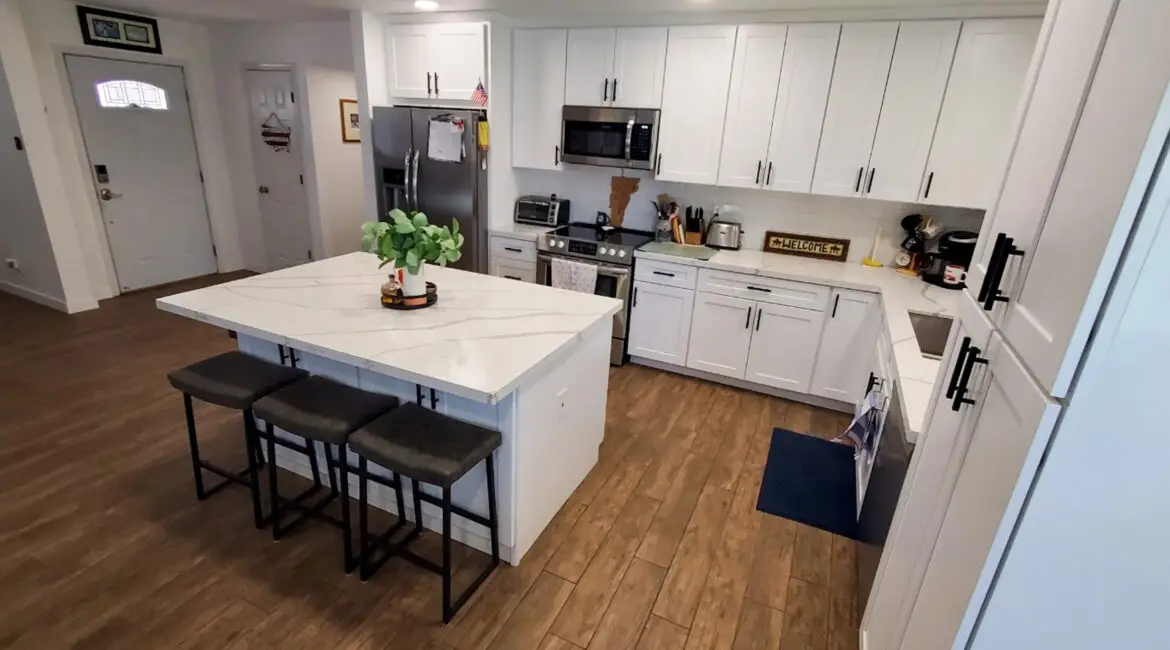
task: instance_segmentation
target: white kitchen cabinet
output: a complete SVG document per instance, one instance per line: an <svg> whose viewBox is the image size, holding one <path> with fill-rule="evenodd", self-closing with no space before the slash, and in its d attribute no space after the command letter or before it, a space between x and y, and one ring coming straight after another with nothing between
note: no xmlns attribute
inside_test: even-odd
<svg viewBox="0 0 1170 650"><path fill-rule="evenodd" d="M513 43L513 166L538 169L560 169L560 144L562 121L562 104L565 91L567 31L562 29L543 29L537 30L521 29L514 32Z"/></svg>
<svg viewBox="0 0 1170 650"><path fill-rule="evenodd" d="M787 25L749 25L738 28L718 176L718 185L733 187L758 187L764 182L764 167L767 161L769 147L768 126L772 121L782 63L784 59Z"/></svg>
<svg viewBox="0 0 1170 650"><path fill-rule="evenodd" d="M873 175L872 184L867 183L865 197L896 201L917 202L924 190L924 174L960 30L960 21L908 21L900 24L869 164Z"/></svg>
<svg viewBox="0 0 1170 650"><path fill-rule="evenodd" d="M439 99L469 101L478 83L482 81L486 84L484 23L431 23L392 25L387 27L386 34L390 94L392 98Z"/></svg>
<svg viewBox="0 0 1170 650"><path fill-rule="evenodd" d="M517 261L509 259L493 258L491 261L489 274L498 277L527 282L536 282L536 267L535 263Z"/></svg>
<svg viewBox="0 0 1170 650"><path fill-rule="evenodd" d="M801 393L808 392L816 358L818 344L824 324L825 312L765 303L755 303L756 312L752 319L752 331L745 378L756 383Z"/></svg>
<svg viewBox="0 0 1170 650"><path fill-rule="evenodd" d="M987 209L991 205L1010 153L1025 76L1036 45L1040 19L964 20L926 169L927 175L921 202L942 205Z"/></svg>
<svg viewBox="0 0 1170 650"><path fill-rule="evenodd" d="M667 28L645 28L625 28L573 29L568 32L566 77L563 105L616 106L636 108L661 108L668 33Z"/></svg>
<svg viewBox="0 0 1170 650"><path fill-rule="evenodd" d="M816 163L812 186L812 193L846 196L861 196L866 192L868 180L866 175L898 29L898 22L873 22L869 23L847 23L843 25Z"/></svg>
<svg viewBox="0 0 1170 650"><path fill-rule="evenodd" d="M811 393L823 397L853 403L862 397L872 353L880 327L881 319L878 295L870 293L835 288L830 303L830 311L820 339L820 352L816 357L815 370L812 374Z"/></svg>
<svg viewBox="0 0 1170 650"><path fill-rule="evenodd" d="M636 281L634 285L628 341L628 351L630 355L681 366L686 365L691 328L695 294L693 290Z"/></svg>
<svg viewBox="0 0 1170 650"><path fill-rule="evenodd" d="M691 344L688 351L685 365L691 368L738 379L745 378L757 305L754 301L700 292L696 294L691 329Z"/></svg>
<svg viewBox="0 0 1170 650"><path fill-rule="evenodd" d="M840 24L827 24L796 24L788 27L782 65L771 126L771 134L763 183L768 189L791 192L810 192L841 28Z"/></svg>
<svg viewBox="0 0 1170 650"><path fill-rule="evenodd" d="M717 181L724 123L737 27L731 26L670 27L663 100L659 138L656 178L660 180L690 183L713 184Z"/></svg>
<svg viewBox="0 0 1170 650"><path fill-rule="evenodd" d="M977 411L968 447L951 494L901 645L895 647L918 648L968 647L966 642L989 588L1061 409L1029 375L1023 364L998 334L993 334L987 355L986 375L983 392L969 396Z"/></svg>

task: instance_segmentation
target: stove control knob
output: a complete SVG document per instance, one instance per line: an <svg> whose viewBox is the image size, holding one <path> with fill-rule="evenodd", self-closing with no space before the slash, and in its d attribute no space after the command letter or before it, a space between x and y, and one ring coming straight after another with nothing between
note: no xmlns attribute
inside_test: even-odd
<svg viewBox="0 0 1170 650"><path fill-rule="evenodd" d="M556 242L555 238L551 237L547 238L547 245L551 247L555 246Z"/></svg>
<svg viewBox="0 0 1170 650"><path fill-rule="evenodd" d="M600 249L599 247L599 254L604 255L612 253L612 249L608 249L608 251L605 247L601 247Z"/></svg>
<svg viewBox="0 0 1170 650"><path fill-rule="evenodd" d="M619 250L617 254L619 258L624 258L626 255L626 251L624 250Z"/></svg>
<svg viewBox="0 0 1170 650"><path fill-rule="evenodd" d="M558 248L564 248L565 246L565 242L563 241L558 241L557 240L556 245Z"/></svg>

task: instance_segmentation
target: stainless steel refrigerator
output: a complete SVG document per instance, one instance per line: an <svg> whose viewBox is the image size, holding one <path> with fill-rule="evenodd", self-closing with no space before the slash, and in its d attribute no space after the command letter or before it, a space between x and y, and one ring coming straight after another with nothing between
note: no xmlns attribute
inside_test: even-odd
<svg viewBox="0 0 1170 650"><path fill-rule="evenodd" d="M478 123L487 118L482 111L402 107L374 107L371 132L374 151L375 177L378 181L378 204L380 219L387 220L389 212L394 208L425 213L433 225L449 225L457 221L465 239L462 258L452 267L481 273L487 271L487 180L486 163L477 144ZM447 122L461 119L464 124L461 161L445 160L430 143L432 121Z"/></svg>

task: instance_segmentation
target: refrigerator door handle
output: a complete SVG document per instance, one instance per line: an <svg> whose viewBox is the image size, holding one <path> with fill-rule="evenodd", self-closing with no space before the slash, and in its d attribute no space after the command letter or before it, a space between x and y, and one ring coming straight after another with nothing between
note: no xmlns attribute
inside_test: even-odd
<svg viewBox="0 0 1170 650"><path fill-rule="evenodd" d="M409 211L410 208L411 195L410 184L411 156L413 150L409 148L405 155L404 160L405 186L405 192L406 206Z"/></svg>
<svg viewBox="0 0 1170 650"><path fill-rule="evenodd" d="M413 157L413 180L412 180L414 187L413 194L414 192L414 204L413 208L416 213L419 209L418 201L419 197L418 177L419 163L419 158L420 150L415 149Z"/></svg>

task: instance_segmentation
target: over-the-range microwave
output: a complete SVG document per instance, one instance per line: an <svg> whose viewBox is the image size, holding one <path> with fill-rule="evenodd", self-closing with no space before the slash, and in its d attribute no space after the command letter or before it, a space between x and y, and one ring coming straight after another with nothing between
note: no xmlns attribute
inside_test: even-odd
<svg viewBox="0 0 1170 650"><path fill-rule="evenodd" d="M582 106L563 106L562 138L560 158L563 162L632 169L653 170L657 151L658 130L660 111L656 109L615 108Z"/></svg>

